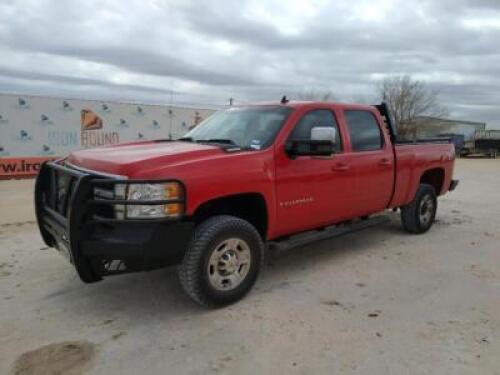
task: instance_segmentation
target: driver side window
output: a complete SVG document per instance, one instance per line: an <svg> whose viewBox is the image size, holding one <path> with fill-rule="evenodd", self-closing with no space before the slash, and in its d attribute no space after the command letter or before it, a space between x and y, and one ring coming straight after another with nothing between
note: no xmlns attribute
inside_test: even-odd
<svg viewBox="0 0 500 375"><path fill-rule="evenodd" d="M313 127L334 127L336 130L335 149L336 153L342 149L338 124L332 112L326 109L319 110L314 110L306 113L298 122L290 135L289 140L293 141L300 140L311 140L311 131Z"/></svg>

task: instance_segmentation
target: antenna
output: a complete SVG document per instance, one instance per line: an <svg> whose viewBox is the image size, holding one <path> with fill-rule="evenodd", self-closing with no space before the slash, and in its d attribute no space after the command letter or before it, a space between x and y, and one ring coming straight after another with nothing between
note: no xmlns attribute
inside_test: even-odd
<svg viewBox="0 0 500 375"><path fill-rule="evenodd" d="M281 104L287 104L289 101L289 99L287 99L286 95L284 95L281 100Z"/></svg>

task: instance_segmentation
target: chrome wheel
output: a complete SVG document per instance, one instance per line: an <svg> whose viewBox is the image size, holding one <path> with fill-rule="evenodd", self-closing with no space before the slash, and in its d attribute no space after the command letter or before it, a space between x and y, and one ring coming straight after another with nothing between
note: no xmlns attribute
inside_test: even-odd
<svg viewBox="0 0 500 375"><path fill-rule="evenodd" d="M209 281L212 287L217 290L226 291L236 288L245 278L250 270L251 262L251 252L249 246L244 240L237 238L231 238L225 240L217 245L212 252L208 264L207 272Z"/></svg>
<svg viewBox="0 0 500 375"><path fill-rule="evenodd" d="M421 199L419 207L419 215L420 223L424 226L428 226L433 216L435 208L434 205L434 201L430 195L426 195Z"/></svg>

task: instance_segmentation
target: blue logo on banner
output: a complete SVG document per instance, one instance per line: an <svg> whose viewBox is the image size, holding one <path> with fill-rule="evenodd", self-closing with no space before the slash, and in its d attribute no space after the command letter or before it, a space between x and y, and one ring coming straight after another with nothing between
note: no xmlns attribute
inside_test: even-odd
<svg viewBox="0 0 500 375"><path fill-rule="evenodd" d="M17 105L15 107L22 110L27 109L31 108L30 107L29 103L23 98L18 98Z"/></svg>
<svg viewBox="0 0 500 375"><path fill-rule="evenodd" d="M102 113L111 113L111 109L109 107L106 103L102 103L99 110L98 111Z"/></svg>
<svg viewBox="0 0 500 375"><path fill-rule="evenodd" d="M115 125L118 127L127 128L129 127L129 123L125 120L126 119L120 118L119 122Z"/></svg>
<svg viewBox="0 0 500 375"><path fill-rule="evenodd" d="M54 151L47 145L43 145L41 151L40 150L39 155L54 155Z"/></svg>
<svg viewBox="0 0 500 375"><path fill-rule="evenodd" d="M168 113L165 116L170 118L171 119L175 117L175 115L172 109L168 109Z"/></svg>
<svg viewBox="0 0 500 375"><path fill-rule="evenodd" d="M51 120L50 119L47 115L43 114L42 114L38 123L41 125L53 125L53 121Z"/></svg>
<svg viewBox="0 0 500 375"><path fill-rule="evenodd" d="M144 110L141 106L137 106L136 109L136 111L132 113L132 114L136 115L141 116L145 115L145 111Z"/></svg>
<svg viewBox="0 0 500 375"><path fill-rule="evenodd" d="M19 136L15 138L17 141L26 142L31 141L32 139L31 135L25 130L20 130L19 135Z"/></svg>
<svg viewBox="0 0 500 375"><path fill-rule="evenodd" d="M66 101L66 100L62 102L61 110L67 112L69 112L73 111L73 108L68 101Z"/></svg>

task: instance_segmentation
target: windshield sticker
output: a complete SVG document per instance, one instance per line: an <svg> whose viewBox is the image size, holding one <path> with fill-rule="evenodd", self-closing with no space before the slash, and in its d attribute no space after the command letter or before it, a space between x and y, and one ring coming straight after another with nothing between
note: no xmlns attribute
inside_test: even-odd
<svg viewBox="0 0 500 375"><path fill-rule="evenodd" d="M256 139L255 139L251 141L250 148L258 150L262 149L261 148L260 140Z"/></svg>

